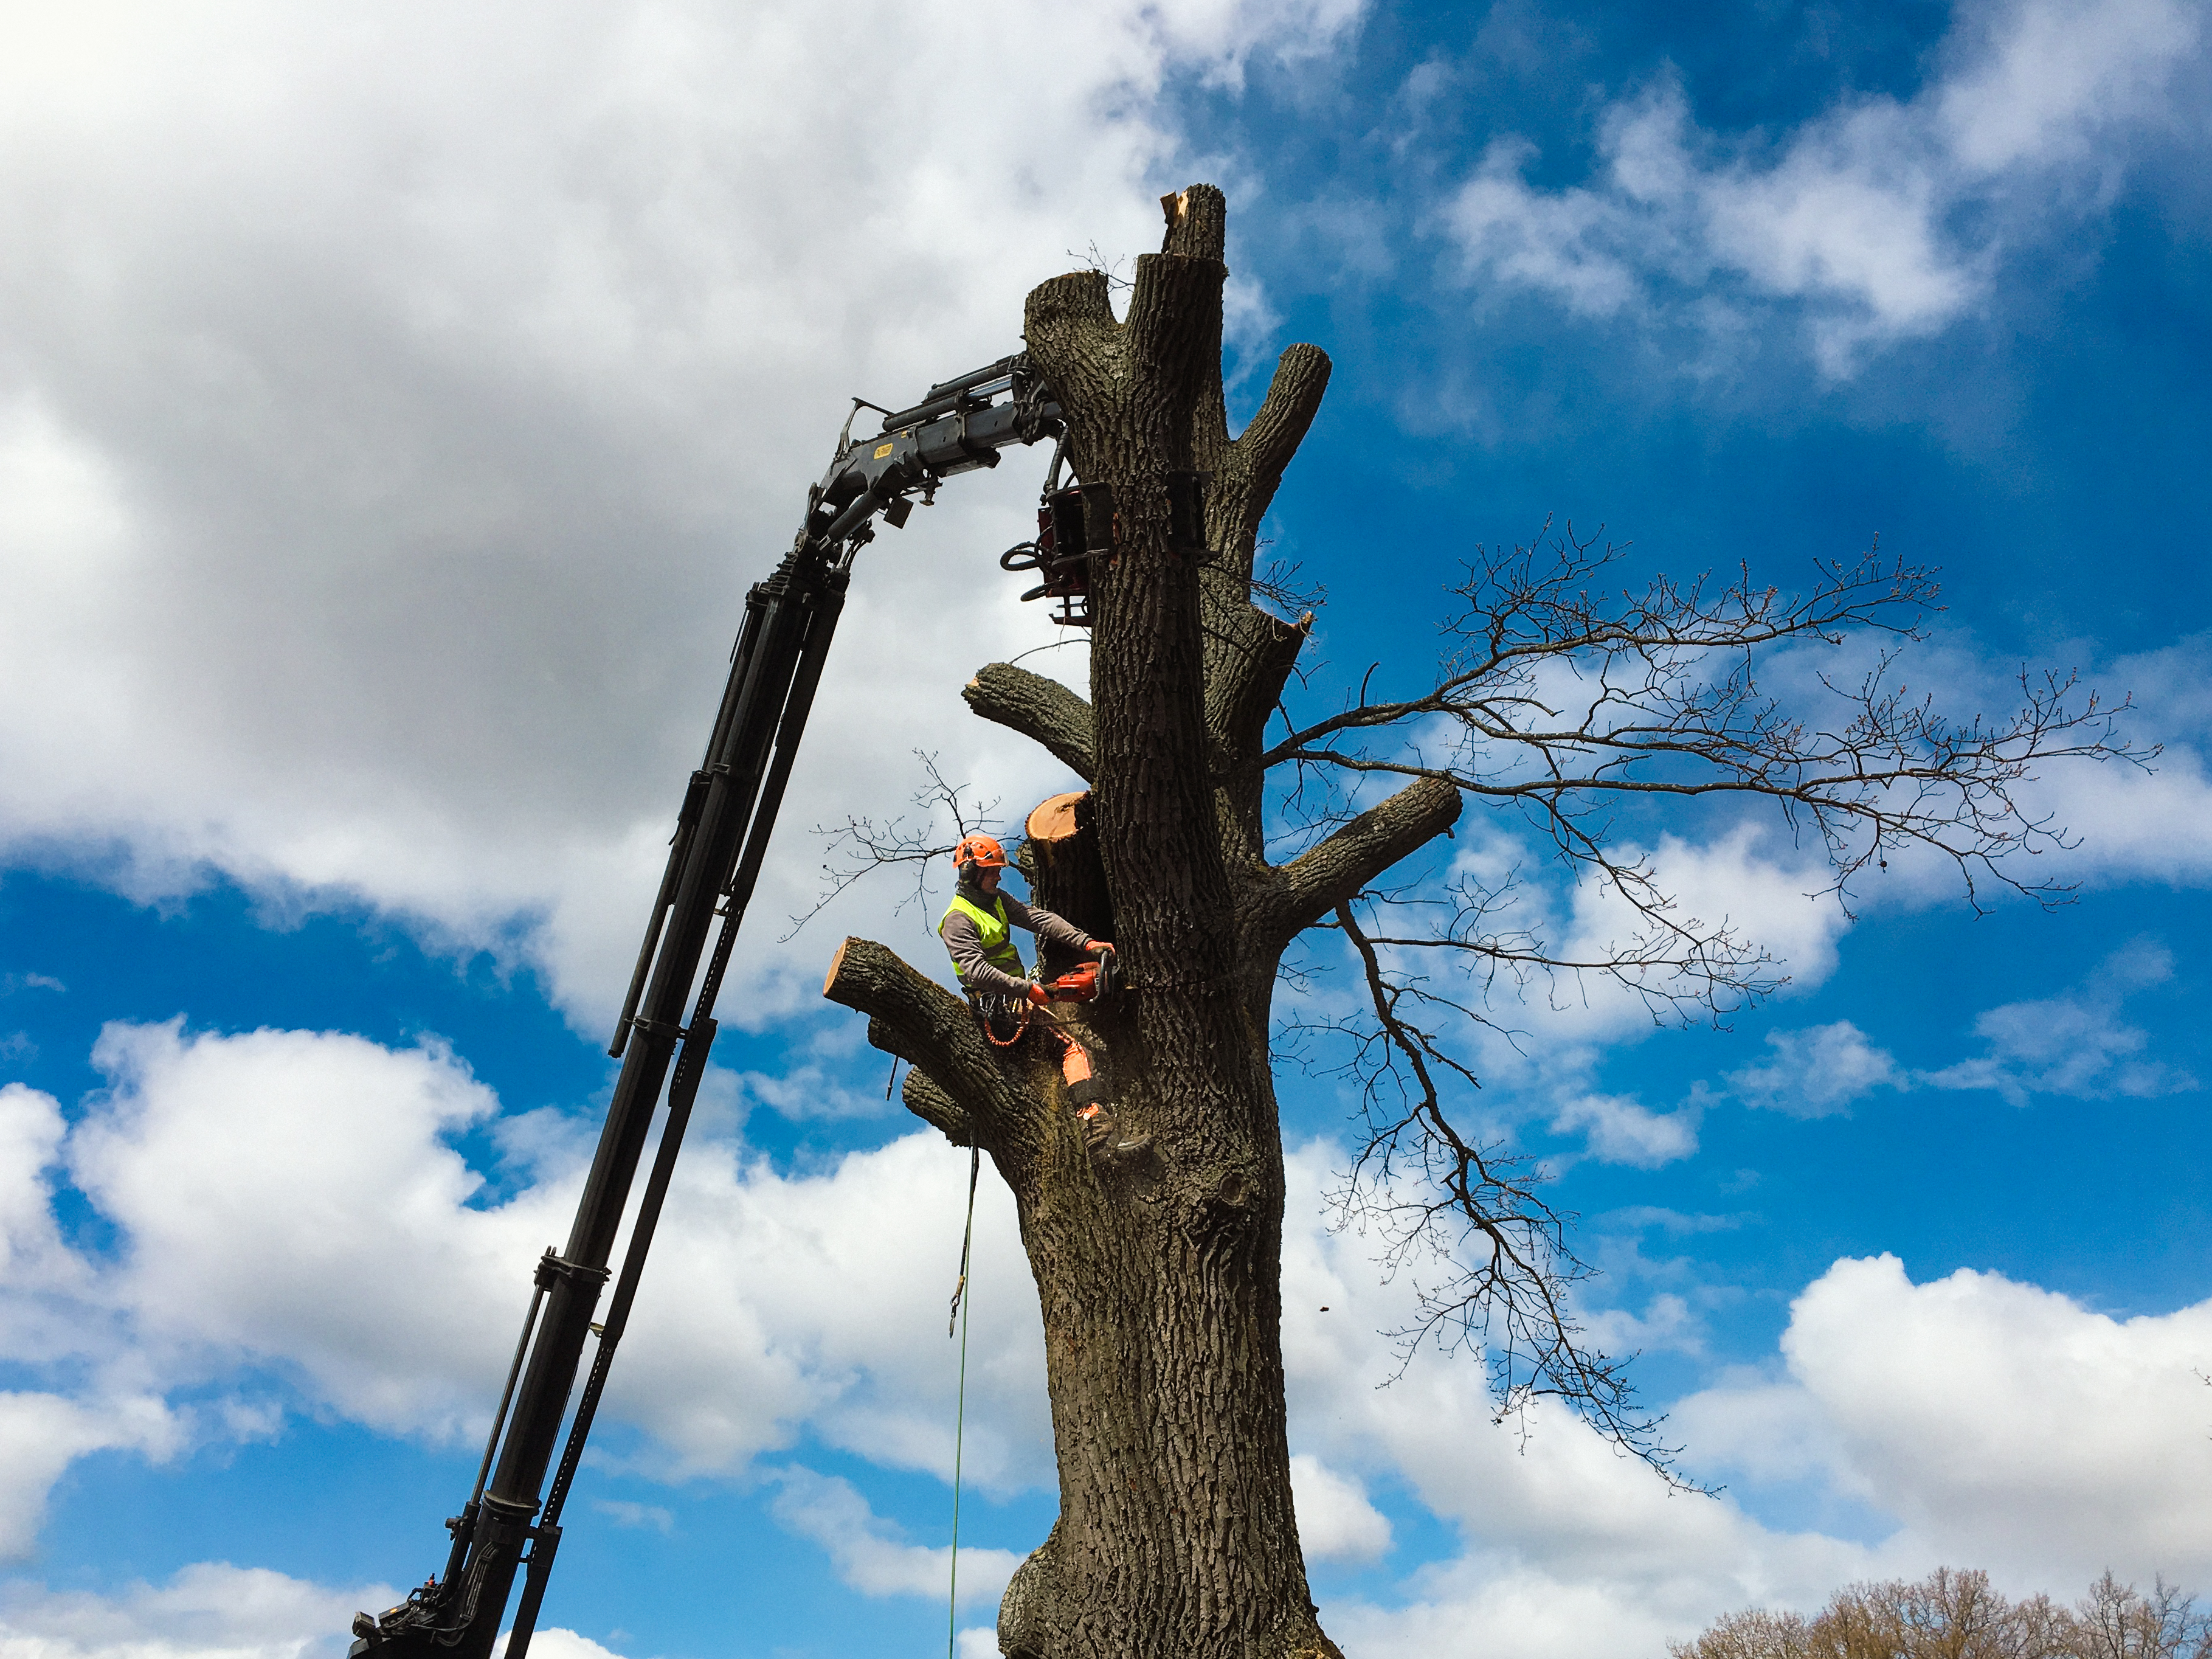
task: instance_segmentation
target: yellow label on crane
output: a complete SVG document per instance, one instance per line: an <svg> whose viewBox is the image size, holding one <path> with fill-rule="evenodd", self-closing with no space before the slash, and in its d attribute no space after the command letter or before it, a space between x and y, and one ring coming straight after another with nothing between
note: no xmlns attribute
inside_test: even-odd
<svg viewBox="0 0 2212 1659"><path fill-rule="evenodd" d="M877 447L873 453L873 459L881 459L889 457L893 452L894 447L893 443L886 442Z"/></svg>

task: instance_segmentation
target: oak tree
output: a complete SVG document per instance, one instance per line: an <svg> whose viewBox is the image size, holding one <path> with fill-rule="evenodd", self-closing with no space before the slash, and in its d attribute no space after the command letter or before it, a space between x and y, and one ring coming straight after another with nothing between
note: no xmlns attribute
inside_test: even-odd
<svg viewBox="0 0 2212 1659"><path fill-rule="evenodd" d="M2064 681L2030 681L2013 717L1955 726L1894 686L1887 656L1856 681L1822 682L1822 709L1784 705L1759 689L1764 653L1882 633L1905 641L1934 600L1928 573L1875 558L1826 570L1806 595L1708 580L1607 591L1606 551L1564 537L1474 559L1437 672L1411 688L1325 702L1296 683L1313 616L1289 614L1254 566L1261 523L1322 401L1331 363L1311 344L1289 347L1253 420L1230 435L1221 368L1225 203L1199 185L1169 199L1164 250L1139 259L1120 318L1105 272L1081 270L1037 286L1025 304L1026 349L1064 410L1067 461L1088 493L1093 625L1088 698L1013 665L984 666L964 692L973 712L1041 744L1087 785L1033 814L1024 859L1036 901L1118 946L1126 988L1071 1026L1097 1056L1125 1133L1152 1137L1141 1156L1102 1159L1085 1148L1048 1043L988 1042L969 1006L879 943L848 939L830 968L824 994L868 1016L870 1042L908 1062L904 1103L958 1144L981 1146L1012 1192L1041 1304L1060 1486L1060 1518L1005 1593L999 1640L1013 1659L1273 1659L1335 1653L1309 1593L1291 1486L1279 1322L1285 1165L1274 1081L1279 975L1302 935L1348 963L1364 990L1364 1016L1339 1027L1367 1107L1345 1200L1382 1222L1393 1247L1455 1264L1425 1291L1414 1329L1478 1344L1504 1407L1559 1395L1629 1448L1664 1462L1618 1361L1586 1341L1573 1316L1571 1241L1529 1164L1467 1128L1452 1097L1474 1074L1455 1038L1502 978L1601 975L1663 1011L1732 1006L1772 987L1774 964L1730 926L1688 915L1611 830L1618 808L1736 797L1777 807L1827 853L1838 889L1901 847L1951 860L1978 891L1991 880L2028 890L2008 860L2058 840L2014 798L2037 763L2057 755L2122 756L2094 698L2075 707ZM1590 954L1565 949L1522 920L1504 888L1447 874L1409 888L1385 879L1474 810L1519 815L1578 878L1601 884L1629 921L1620 939Z"/></svg>

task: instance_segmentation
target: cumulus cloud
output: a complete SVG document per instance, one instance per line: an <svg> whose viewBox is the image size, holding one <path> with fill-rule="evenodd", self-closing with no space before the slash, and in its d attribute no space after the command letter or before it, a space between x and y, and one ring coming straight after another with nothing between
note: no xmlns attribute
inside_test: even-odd
<svg viewBox="0 0 2212 1659"><path fill-rule="evenodd" d="M10 21L0 63L0 204L15 226L0 266L0 848L90 872L137 895L179 891L217 872L280 903L364 902L410 920L444 948L499 950L540 966L561 1005L595 1025L619 991L683 781L703 737L745 589L781 549L854 392L896 399L1016 347L1022 294L1094 240L1111 251L1151 247L1177 139L1160 99L1171 72L1233 84L1250 61L1320 52L1357 21L1358 0L1052 8L868 3L843 14L845 49L823 53L812 19L765 5L463 6L353 23L263 3L210 16L113 3ZM887 763L920 746L1016 809L1061 784L1058 768L967 717L957 694L973 668L1051 637L988 556L1018 538L1041 456L970 480L866 556L786 816L794 830L879 806ZM778 952L773 919L807 908L806 860L772 867L740 975L755 1019L793 1006L820 965L813 936ZM957 143L915 143L945 118L959 108ZM1036 659L1080 675L1079 649Z"/></svg>
<svg viewBox="0 0 2212 1659"><path fill-rule="evenodd" d="M56 1164L65 1127L58 1101L21 1083L0 1086L0 1284L11 1297L70 1284L81 1273L81 1265L64 1244L53 1212L47 1171Z"/></svg>
<svg viewBox="0 0 2212 1659"><path fill-rule="evenodd" d="M64 1389L0 1395L0 1484L9 1520L0 1545L19 1551L33 1536L46 1491L73 1458L106 1447L161 1456L203 1439L271 1432L266 1404L242 1398L179 1415L164 1392L273 1370L312 1404L387 1431L441 1438L483 1433L539 1251L564 1237L582 1172L566 1155L532 1164L514 1195L494 1205L449 1137L487 1121L498 1103L449 1051L434 1045L397 1050L330 1032L192 1033L174 1024L108 1028L94 1056L111 1081L66 1139L53 1101L17 1085L0 1093L0 1307L10 1311L0 1357L52 1372ZM808 1425L823 1441L881 1462L951 1477L956 1366L940 1316L957 1267L966 1160L933 1133L918 1133L812 1174L782 1176L738 1144L702 1135L686 1151L605 1408L653 1436L644 1461L660 1475L734 1471ZM971 1419L964 1460L969 1480L1001 1492L1046 1479L1051 1467L1038 1321L1008 1194L986 1182L977 1207L968 1374ZM62 1169L117 1231L117 1249L96 1259L74 1253L58 1236L46 1170Z"/></svg>
<svg viewBox="0 0 2212 1659"><path fill-rule="evenodd" d="M482 1378L496 1373L520 1316L516 1296L534 1256L565 1235L575 1185L563 1180L489 1209L473 1204L482 1181L444 1137L491 1117L498 1103L450 1052L437 1045L397 1051L342 1034L264 1030L228 1036L186 1033L176 1021L160 1026L109 1026L93 1055L112 1085L70 1139L71 1178L128 1240L121 1258L103 1273L102 1296L127 1310L137 1340L166 1353L173 1376L259 1360L291 1371L313 1395L373 1425L396 1431L453 1435L485 1411Z"/></svg>
<svg viewBox="0 0 2212 1659"><path fill-rule="evenodd" d="M2017 1107L2038 1093L2085 1097L2148 1097L2187 1091L2200 1086L2190 1073L2150 1056L2148 1031L2125 1020L2123 1010L2130 995L2171 978L2172 954L2154 940L2138 940L2103 959L2077 987L2055 996L2002 1005L1976 1015L1972 1030L1984 1042L1984 1053L1936 1069L1909 1071L1848 1020L1765 1035L1771 1059L1724 1074L1730 1091L1748 1104L1807 1120L1844 1114L1878 1089L1990 1090Z"/></svg>
<svg viewBox="0 0 2212 1659"><path fill-rule="evenodd" d="M1830 894L1826 866L1801 849L1790 848L1763 824L1747 821L1702 842L1672 835L1662 836L1647 850L1625 840L1610 850L1623 863L1644 858L1656 887L1674 902L1667 921L1696 935L1710 937L1723 930L1770 956L1760 971L1803 988L1820 984L1834 970L1838 941L1850 920ZM1575 888L1565 952L1576 959L1602 959L1654 928L1608 882L1585 878ZM1620 1034L1650 1024L1651 1002L1636 988L1641 983L1658 994L1697 992L1695 981L1660 969L1629 984L1610 983L1601 975L1589 975L1578 1004L1589 1011L1590 1034Z"/></svg>
<svg viewBox="0 0 2212 1659"><path fill-rule="evenodd" d="M1717 1389L1676 1418L1703 1462L1794 1468L1893 1515L1897 1530L1877 1544L1763 1525L1732 1501L1678 1497L1569 1415L1541 1407L1522 1425L1493 1423L1479 1364L1427 1355L1392 1386L1386 1330L1404 1325L1412 1285L1381 1279L1358 1232L1328 1231L1319 1197L1341 1150L1316 1143L1291 1157L1283 1323L1301 1521L1316 1559L1376 1560L1392 1537L1369 1492L1386 1481L1455 1529L1460 1553L1408 1579L1397 1604L1340 1601L1324 1611L1342 1639L1433 1653L1480 1618L1503 1654L1598 1655L1650 1649L1747 1601L1815 1603L1839 1581L1969 1557L2004 1564L2014 1580L2076 1584L2091 1540L2124 1573L2202 1571L2212 1547L2182 1512L2203 1482L2194 1449L2209 1328L2203 1310L2119 1322L2036 1289L1972 1273L1916 1288L1894 1263L1840 1263L1799 1298L1780 1357L1785 1376ZM311 1401L384 1427L441 1433L488 1406L538 1235L535 1206L566 1209L565 1174L487 1209L443 1136L480 1120L483 1089L450 1055L304 1032L199 1036L170 1025L112 1029L100 1047L113 1082L74 1136L54 1137L43 1097L10 1096L22 1168L77 1170L120 1235L114 1257L83 1258L61 1293L95 1316L110 1372L128 1363L149 1385L131 1399L56 1389L0 1408L0 1482L27 1534L45 1487L69 1457L101 1443L156 1455L227 1428L168 1408L160 1387L190 1379L202 1395L248 1366L286 1368ZM876 1463L950 1476L954 1360L940 1319L957 1246L965 1160L921 1133L812 1173L781 1174L708 1137L685 1162L606 1409L653 1437L635 1461L649 1475L736 1470L800 1430ZM969 1468L1006 1492L1048 1483L1052 1472L1034 1299L1006 1198L985 1186L969 1358ZM775 1512L867 1594L935 1595L947 1565L942 1549L904 1537L850 1484L791 1463L774 1471ZM347 1342L345 1314L378 1294L480 1308L481 1334L429 1320L388 1376ZM106 1654L166 1596L204 1594L188 1577L149 1600L16 1596L5 1616L42 1636L66 1617L87 1632L68 1653ZM1695 1346L1694 1310L1668 1289L1639 1309L1592 1310L1592 1328L1650 1346ZM313 1256L333 1223L393 1282L382 1291L323 1260L320 1306L285 1258ZM262 1587L298 1602L289 1642L331 1631L375 1593L336 1596L270 1576ZM179 1212L208 1180L197 1142L268 1152L237 1159L204 1228ZM1017 1555L977 1551L969 1586L982 1606ZM151 1239L196 1274L191 1297L143 1261ZM610 1509L616 1521L661 1527L662 1505ZM1680 1229L1705 1222L1655 1212L1616 1218Z"/></svg>
<svg viewBox="0 0 2212 1659"><path fill-rule="evenodd" d="M1653 1112L1630 1097L1592 1094L1577 1097L1562 1103L1550 1127L1559 1133L1587 1132L1589 1153L1601 1161L1651 1170L1692 1155L1697 1150L1698 1111L1694 1104L1665 1114Z"/></svg>
<svg viewBox="0 0 2212 1659"><path fill-rule="evenodd" d="M184 1567L161 1584L138 1583L115 1593L56 1592L25 1581L0 1585L0 1652L28 1659L341 1659L350 1639L345 1633L356 1610L391 1607L399 1594L383 1583L334 1589L264 1569L204 1561ZM531 1650L551 1659L623 1659L621 1655L568 1629L539 1629ZM504 1652L504 1634L493 1650Z"/></svg>
<svg viewBox="0 0 2212 1659"><path fill-rule="evenodd" d="M2120 1320L2039 1287L1966 1269L1929 1284L1914 1285L1895 1256L1838 1261L1796 1299L1782 1346L1787 1380L1717 1389L1683 1404L1674 1421L1704 1449L1740 1469L1802 1473L1808 1462L1901 1523L1895 1547L1928 1561L1973 1559L2025 1583L2068 1590L2110 1564L2124 1577L2200 1582L2212 1568L2212 1527L2199 1498L2212 1471L2201 1376L2212 1360L2212 1304Z"/></svg>
<svg viewBox="0 0 2212 1659"><path fill-rule="evenodd" d="M1838 1261L1796 1299L1773 1377L1747 1376L1692 1396L1673 1410L1669 1436L1690 1448L1688 1468L1705 1477L1808 1483L1858 1520L1844 1535L1761 1522L1731 1496L1669 1495L1655 1478L1560 1412L1540 1413L1525 1437L1489 1424L1474 1369L1425 1358L1386 1389L1366 1331L1403 1320L1405 1287L1376 1284L1354 1235L1300 1227L1295 1195L1285 1255L1285 1329L1294 1441L1339 1469L1400 1480L1458 1533L1459 1553L1408 1576L1389 1605L1352 1598L1322 1609L1340 1644L1427 1656L1464 1653L1468 1630L1482 1631L1486 1651L1517 1659L1579 1659L1661 1650L1724 1610L1749 1604L1816 1607L1838 1584L1863 1577L1917 1576L1942 1563L1984 1565L2011 1589L2071 1594L2107 1564L2124 1577L2201 1583L2212 1566L2212 1536L2197 1498L2212 1468L2202 1372L2212 1367L2212 1302L2148 1318L2115 1319L2040 1288L1972 1271L1914 1285L1895 1258ZM1313 1189L1329 1149L1314 1146L1294 1155L1293 1194ZM1670 1312L1662 1297L1647 1311L1662 1323Z"/></svg>
<svg viewBox="0 0 2212 1659"><path fill-rule="evenodd" d="M1911 100L1855 94L1771 143L1729 140L1700 128L1672 76L1608 106L1598 122L1599 173L1589 183L1553 190L1528 182L1534 149L1517 136L1497 139L1440 216L1469 284L1540 292L1580 316L1608 317L1673 308L1713 328L1747 307L1786 302L1802 307L1815 356L1828 375L1847 375L1868 349L1943 329L1985 301L1993 272L2014 246L2033 241L2089 211L2128 137L2161 127L2175 112L2174 81L2199 47L2199 15L2177 0L2005 0L1963 9L1936 72Z"/></svg>
<svg viewBox="0 0 2212 1659"><path fill-rule="evenodd" d="M1495 1423L1479 1364L1425 1353L1397 1378L1372 1333L1404 1324L1413 1288L1402 1280L1382 1284L1356 1231L1327 1232L1311 1210L1334 1149L1315 1144L1293 1154L1291 1224L1286 1227L1284 1328L1293 1443L1335 1471L1394 1482L1455 1531L1457 1552L1407 1577L1389 1604L1346 1596L1322 1607L1324 1621L1341 1645L1369 1650L1441 1656L1465 1652L1468 1630L1482 1631L1486 1651L1517 1658L1588 1659L1661 1650L1723 1609L1775 1594L1816 1601L1875 1559L1860 1545L1818 1534L1769 1532L1732 1501L1671 1495L1658 1479L1565 1412L1538 1407L1525 1422Z"/></svg>
<svg viewBox="0 0 2212 1659"><path fill-rule="evenodd" d="M1988 1044L1984 1054L1922 1075L1921 1080L1941 1089L1994 1091L2013 1105L2023 1105L2035 1092L2083 1097L2148 1097L2191 1091L2199 1085L2190 1073L2148 1056L2148 1033L2121 1018L2124 1002L2132 992L2162 982L2172 974L2172 953L2154 942L2140 941L2106 957L2077 988L2063 995L2001 1006L1978 1015L1973 1031Z"/></svg>
<svg viewBox="0 0 2212 1659"><path fill-rule="evenodd" d="M853 1089L830 1076L823 1067L811 1065L797 1067L776 1075L748 1071L738 1078L745 1101L756 1102L793 1121L884 1117L900 1109L883 1094Z"/></svg>
<svg viewBox="0 0 2212 1659"><path fill-rule="evenodd" d="M861 1494L848 1481L793 1465L775 1474L781 1490L771 1508L780 1522L823 1547L843 1582L871 1596L897 1595L943 1597L951 1582L951 1546L927 1547L906 1542L897 1528L876 1516ZM995 1606L1023 1555L1003 1549L963 1547L959 1553L958 1597L961 1604Z"/></svg>
<svg viewBox="0 0 2212 1659"><path fill-rule="evenodd" d="M47 1495L69 1465L82 1455L105 1450L136 1450L158 1462L177 1451L186 1437L167 1404L155 1395L84 1401L44 1392L0 1392L0 1560L30 1553L44 1521Z"/></svg>
<svg viewBox="0 0 2212 1659"><path fill-rule="evenodd" d="M1853 1103L1879 1088L1911 1086L1888 1052L1874 1047L1854 1023L1845 1020L1793 1030L1767 1032L1765 1041L1774 1054L1765 1064L1741 1068L1726 1074L1730 1087L1748 1103L1805 1119L1845 1114Z"/></svg>
<svg viewBox="0 0 2212 1659"><path fill-rule="evenodd" d="M1358 1480L1337 1473L1311 1454L1293 1454L1291 1469L1300 1541L1308 1560L1370 1561L1388 1552L1392 1537L1389 1522L1372 1505Z"/></svg>
<svg viewBox="0 0 2212 1659"><path fill-rule="evenodd" d="M625 1659L622 1654L571 1630L556 1627L536 1631L531 1644L531 1653L545 1656L545 1659ZM507 1633L503 1632L494 1645L495 1659L500 1659L506 1652Z"/></svg>
<svg viewBox="0 0 2212 1659"><path fill-rule="evenodd" d="M51 1591L21 1583L0 1588L0 1649L45 1659L335 1659L345 1650L344 1632L355 1610L392 1605L398 1594L381 1583L337 1590L264 1569L240 1568L226 1563L202 1563L185 1567L162 1585L139 1583L115 1595Z"/></svg>

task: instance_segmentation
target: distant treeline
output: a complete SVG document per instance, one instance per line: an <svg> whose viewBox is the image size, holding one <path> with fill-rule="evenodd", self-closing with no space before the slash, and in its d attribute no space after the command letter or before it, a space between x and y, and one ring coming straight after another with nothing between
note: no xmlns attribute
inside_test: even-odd
<svg viewBox="0 0 2212 1659"><path fill-rule="evenodd" d="M1669 1644L1672 1659L2212 1659L2212 1613L2199 1611L2193 1595L2157 1582L2148 1595L2117 1581L2109 1571L2070 1608L2040 1595L2014 1602L1991 1588L1984 1571L1940 1569L1922 1581L1853 1584L1838 1592L1815 1617L1753 1609L1726 1615L1690 1644Z"/></svg>

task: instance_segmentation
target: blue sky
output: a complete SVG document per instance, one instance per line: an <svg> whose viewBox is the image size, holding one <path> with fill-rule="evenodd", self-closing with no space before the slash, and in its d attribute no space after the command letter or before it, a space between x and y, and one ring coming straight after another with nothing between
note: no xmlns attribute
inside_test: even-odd
<svg viewBox="0 0 2212 1659"><path fill-rule="evenodd" d="M1231 403L1248 412L1280 346L1310 338L1336 359L1330 398L1267 526L1275 552L1327 589L1311 697L1423 677L1460 557L1567 521L1624 543L1626 574L1735 569L1787 586L1869 545L1942 567L1946 606L1905 677L1957 710L2004 710L2023 664L2126 694L2156 769L2051 769L2028 791L2080 843L2047 863L2076 902L1970 909L1942 872L1902 859L1844 917L1781 824L1733 811L1624 823L1681 891L1770 944L1791 982L1726 1028L1662 1029L1599 989L1539 991L1481 1050L1483 1120L1551 1163L1599 1276L1585 1303L1717 1498L1674 1495L1561 1414L1494 1428L1470 1361L1430 1355L1385 1388L1407 1295L1322 1205L1351 1127L1337 1080L1285 1073L1293 1175L1285 1313L1302 1522L1327 1626L1351 1653L1649 1656L1732 1606L1815 1605L1849 1578L1982 1565L2008 1589L2075 1593L2100 1569L2212 1588L2212 1285L2205 1273L2207 788L2212 177L2203 15L2173 0L1779 7L1107 3L1092 6L746 7L14 8L0 25L0 1654L314 1655L441 1560L538 1249L562 1235L610 1079L604 1040L746 587L773 561L852 394L890 402L1013 348L1024 292L1093 250L1109 265L1158 245L1158 195L1204 178L1231 198ZM725 1015L727 1030L562 1549L542 1653L815 1655L943 1641L955 1358L944 1336L966 1159L884 1104L881 1060L814 992L836 939L866 932L933 966L927 914L864 884L788 939L825 855L811 826L906 808L926 750L1011 818L1067 779L957 702L975 666L1013 656L1079 683L1083 661L998 573L1043 463L1018 453L868 551ZM976 1273L959 1639L981 1659L998 1585L1053 1514L1036 1317L1007 1205L986 1182ZM1463 826L1459 856L1511 863L1517 826ZM1573 925L1595 900L1547 876L1532 898Z"/></svg>

